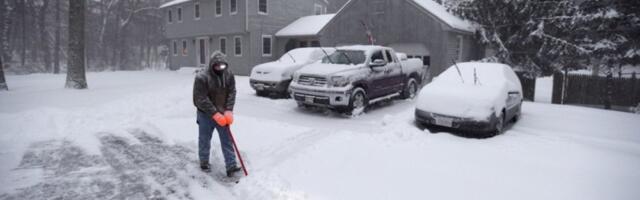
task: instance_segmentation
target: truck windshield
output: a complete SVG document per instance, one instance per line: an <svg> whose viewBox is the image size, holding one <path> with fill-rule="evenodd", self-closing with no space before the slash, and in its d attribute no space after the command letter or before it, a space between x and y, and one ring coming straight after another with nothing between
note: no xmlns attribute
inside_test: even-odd
<svg viewBox="0 0 640 200"><path fill-rule="evenodd" d="M359 64L364 63L366 57L365 56L364 51L354 50L337 50L337 51L331 54L327 57L323 57L322 63L343 64Z"/></svg>

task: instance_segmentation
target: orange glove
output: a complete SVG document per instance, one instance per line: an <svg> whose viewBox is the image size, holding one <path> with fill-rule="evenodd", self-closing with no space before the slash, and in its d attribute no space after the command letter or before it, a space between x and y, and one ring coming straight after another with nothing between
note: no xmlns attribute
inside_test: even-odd
<svg viewBox="0 0 640 200"><path fill-rule="evenodd" d="M227 124L230 125L232 124L234 120L233 119L233 115L232 111L225 111L224 114L224 116L226 119Z"/></svg>
<svg viewBox="0 0 640 200"><path fill-rule="evenodd" d="M228 124L226 117L219 113L217 113L213 115L212 118L218 125L223 126L227 126Z"/></svg>

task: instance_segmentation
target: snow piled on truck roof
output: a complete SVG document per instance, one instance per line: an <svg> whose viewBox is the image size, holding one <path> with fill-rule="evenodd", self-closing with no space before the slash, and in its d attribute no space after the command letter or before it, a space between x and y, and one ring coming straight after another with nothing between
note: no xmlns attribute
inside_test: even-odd
<svg viewBox="0 0 640 200"><path fill-rule="evenodd" d="M174 0L172 1L171 1L161 5L159 8L163 8L175 5L180 4L191 1L192 0Z"/></svg>
<svg viewBox="0 0 640 200"><path fill-rule="evenodd" d="M318 34L333 18L336 14L326 14L324 15L318 15L308 16L302 17L293 22L276 33L276 36L281 37L307 36L314 36Z"/></svg>
<svg viewBox="0 0 640 200"><path fill-rule="evenodd" d="M447 11L445 7L432 0L412 0L417 4L453 28L458 30L471 32L475 32L475 29L471 23L456 16Z"/></svg>

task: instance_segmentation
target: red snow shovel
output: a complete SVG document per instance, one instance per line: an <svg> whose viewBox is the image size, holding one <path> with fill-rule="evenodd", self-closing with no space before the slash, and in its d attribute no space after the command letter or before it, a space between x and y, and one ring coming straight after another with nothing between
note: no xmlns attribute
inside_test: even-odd
<svg viewBox="0 0 640 200"><path fill-rule="evenodd" d="M241 165L243 171L246 177L247 175L248 177L248 173L245 166L239 150L236 143L232 133L231 130L230 126L228 126L228 132L231 139L236 153Z"/></svg>

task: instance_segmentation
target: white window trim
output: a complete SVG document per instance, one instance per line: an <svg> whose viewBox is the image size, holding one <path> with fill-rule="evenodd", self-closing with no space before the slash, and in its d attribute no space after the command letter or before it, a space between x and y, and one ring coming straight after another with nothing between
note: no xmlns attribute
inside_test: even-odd
<svg viewBox="0 0 640 200"><path fill-rule="evenodd" d="M173 9L170 8L166 11L168 11L167 14L167 18L168 24L173 24L174 19L172 18L174 18L173 15ZM169 17L170 16L172 17Z"/></svg>
<svg viewBox="0 0 640 200"><path fill-rule="evenodd" d="M181 55L184 56L188 56L188 43L186 39L184 39L182 40L181 49Z"/></svg>
<svg viewBox="0 0 640 200"><path fill-rule="evenodd" d="M223 16L223 2L222 0L218 0L214 0L214 13L215 17L219 17ZM220 13L218 14L217 12L218 8L217 3L219 1L220 3Z"/></svg>
<svg viewBox="0 0 640 200"><path fill-rule="evenodd" d="M206 67L208 59L207 61L207 58L209 54L209 45L208 40L209 42L209 37L197 37L196 40L196 45L194 46L195 54L196 52L195 58L196 56L196 62L198 66L205 65ZM200 40L204 40L204 46L205 44L204 51L205 51L204 54L201 54L200 41ZM206 63L200 63L200 56L202 55L204 55L204 62Z"/></svg>
<svg viewBox="0 0 640 200"><path fill-rule="evenodd" d="M172 45L171 49L173 56L178 56L178 51L177 40L172 40Z"/></svg>
<svg viewBox="0 0 640 200"><path fill-rule="evenodd" d="M262 56L265 57L271 57L273 54L273 36L271 35L262 35L261 45L262 49L261 47ZM265 54L264 51L264 40L265 38L269 38L270 40L270 45L269 54Z"/></svg>
<svg viewBox="0 0 640 200"><path fill-rule="evenodd" d="M242 38L241 36L234 36L234 41L233 46L234 46L233 50L234 50L233 54L238 57L241 57L243 53L242 44L243 43ZM240 40L240 54L237 54L237 44L236 39L239 38Z"/></svg>
<svg viewBox="0 0 640 200"><path fill-rule="evenodd" d="M178 7L176 10L176 18L178 23L182 23L183 21L183 17L182 17L184 10L183 11L182 7ZM180 12L177 11L179 10Z"/></svg>
<svg viewBox="0 0 640 200"><path fill-rule="evenodd" d="M200 4L199 2L195 2L194 5L194 20L200 20L202 14L201 10L202 12L201 6L200 8ZM198 5L198 10L199 16L196 16L196 5Z"/></svg>
<svg viewBox="0 0 640 200"><path fill-rule="evenodd" d="M459 49L458 48L458 53L457 57L458 61L462 61L463 59L462 60L463 54L463 45L464 41L463 36L459 35L457 37L458 43L457 45Z"/></svg>
<svg viewBox="0 0 640 200"><path fill-rule="evenodd" d="M218 50L226 55L228 54L228 50L229 50L228 46L228 42L227 38L223 36L224 37L219 37ZM222 40L226 41L225 42L225 50L226 51L222 52Z"/></svg>
<svg viewBox="0 0 640 200"><path fill-rule="evenodd" d="M324 14L323 11L323 6L320 4L314 3L313 15L321 15ZM320 9L320 13L318 14L316 13L316 9L319 8L320 8L319 11Z"/></svg>
<svg viewBox="0 0 640 200"><path fill-rule="evenodd" d="M238 10L238 0L236 0L236 7L235 11L232 12L231 1L229 1L229 11L230 15L234 15L237 14Z"/></svg>
<svg viewBox="0 0 640 200"><path fill-rule="evenodd" d="M269 11L269 0L265 0L266 6L266 12L264 12L260 11L260 0L257 0L257 13L261 15L268 15Z"/></svg>

